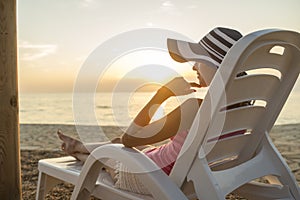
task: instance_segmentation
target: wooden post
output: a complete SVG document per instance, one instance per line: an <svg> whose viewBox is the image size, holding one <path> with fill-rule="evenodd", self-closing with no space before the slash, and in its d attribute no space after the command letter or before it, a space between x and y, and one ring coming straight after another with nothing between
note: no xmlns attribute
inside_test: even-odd
<svg viewBox="0 0 300 200"><path fill-rule="evenodd" d="M21 199L21 190L20 167L19 129L18 105L17 60L17 51L16 4L16 0L0 0L0 200L13 199Z"/></svg>

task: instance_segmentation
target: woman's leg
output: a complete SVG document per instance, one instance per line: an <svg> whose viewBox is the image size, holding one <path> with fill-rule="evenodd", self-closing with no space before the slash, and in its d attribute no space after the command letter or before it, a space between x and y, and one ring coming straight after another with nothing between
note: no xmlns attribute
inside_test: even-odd
<svg viewBox="0 0 300 200"><path fill-rule="evenodd" d="M80 141L76 139L69 136L65 135L60 130L57 131L58 136L62 141L61 149L65 152L70 155L88 154L91 152L96 148L103 145L107 144L116 143L121 143L121 142L120 138L115 138L111 141L95 143L88 143L84 144ZM146 148L150 147L150 145L145 145L136 147L140 151Z"/></svg>
<svg viewBox="0 0 300 200"><path fill-rule="evenodd" d="M97 143L90 143L84 144L80 141L76 139L63 134L60 129L57 132L58 136L62 141L61 149L69 155L73 156L74 157L79 160L84 162L90 153L91 152L96 148L103 145L111 143L120 143L120 138L116 138L111 141L107 142Z"/></svg>
<svg viewBox="0 0 300 200"><path fill-rule="evenodd" d="M62 141L63 142L61 146L62 150L68 154L81 161L84 162L86 161L91 151L92 151L96 148L102 145L112 143L121 143L121 142L120 138L116 138L114 139L110 142L94 143L90 143L84 144L80 141L74 138L65 135L59 130L57 131L58 136ZM118 162L110 159L105 162L105 167L101 170L104 170L110 175L114 182L116 182L117 181L116 170L118 170ZM136 148L141 151L146 148L151 147L148 145L144 145L146 146L140 146Z"/></svg>

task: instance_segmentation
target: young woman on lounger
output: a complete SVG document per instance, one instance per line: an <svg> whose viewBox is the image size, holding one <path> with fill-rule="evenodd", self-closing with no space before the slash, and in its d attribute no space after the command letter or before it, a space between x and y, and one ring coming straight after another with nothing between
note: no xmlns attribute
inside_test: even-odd
<svg viewBox="0 0 300 200"><path fill-rule="evenodd" d="M214 29L201 39L199 43L191 43L172 39L168 39L168 49L170 54L173 59L179 62L195 61L193 69L196 73L200 83L189 83L184 78L180 77L175 78L160 88L152 98L137 115L124 134L119 138L112 139L111 143L121 143L128 147L135 147L142 151L158 165L166 174L170 173L194 119L202 100L194 98L189 99L176 108L166 116L156 121L151 122L151 119L160 105L170 97L175 96L187 95L196 91L192 87L207 87L211 82L225 55L235 42L239 40L242 36L238 31L226 28L219 27ZM115 182L115 186L118 188L142 194L149 194L147 190L139 180L135 176L133 173L128 173L128 169L120 163L116 161L110 161L109 167L106 169L110 174ZM59 130L58 135L63 142L61 146L63 151L81 161L85 161L91 151L99 146L108 143L94 144L84 144L77 140L65 135ZM168 143L158 147L148 146L167 139L170 139ZM133 184L124 184L129 182Z"/></svg>

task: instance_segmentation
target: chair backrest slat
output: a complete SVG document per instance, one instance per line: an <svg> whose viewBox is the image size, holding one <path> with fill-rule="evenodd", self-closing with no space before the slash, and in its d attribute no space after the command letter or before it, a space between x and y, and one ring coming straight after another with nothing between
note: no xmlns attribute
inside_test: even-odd
<svg viewBox="0 0 300 200"><path fill-rule="evenodd" d="M262 100L266 101L270 99L270 95L272 94L273 90L277 90L279 83L280 85L280 79L277 77L273 75L267 74L252 74L254 75L249 75L242 77L237 77L234 81L232 85L226 92L227 100L226 102L228 106L229 105L235 104L241 102L252 100Z"/></svg>

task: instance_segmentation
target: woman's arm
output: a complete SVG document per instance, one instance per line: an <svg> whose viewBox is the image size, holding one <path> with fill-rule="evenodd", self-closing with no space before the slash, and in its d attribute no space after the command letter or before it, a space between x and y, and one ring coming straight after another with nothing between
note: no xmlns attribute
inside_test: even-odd
<svg viewBox="0 0 300 200"><path fill-rule="evenodd" d="M202 100L193 98L186 101L181 105L167 115L162 118L147 125L141 128L134 134L126 134L128 133L123 134L121 140L124 145L128 147L133 147L151 144L159 142L169 138L175 135L179 132L187 130L191 127L192 123L201 104Z"/></svg>
<svg viewBox="0 0 300 200"><path fill-rule="evenodd" d="M153 97L139 113L136 117L133 122L129 127L126 132L122 137L122 142L124 145L129 147L155 143L169 138L177 133L181 128L184 123L181 122L184 116L189 112L193 116L193 112L197 111L199 107L199 101L194 99L186 102L181 106L177 108L166 116L159 120L154 122L150 123L152 117L162 103L167 99L172 96L177 96L189 94L196 91L190 88L193 87L199 87L199 85L195 83L189 83L181 77L174 79L162 87L157 92ZM189 126L184 125L184 128L188 129L192 123L189 123Z"/></svg>

